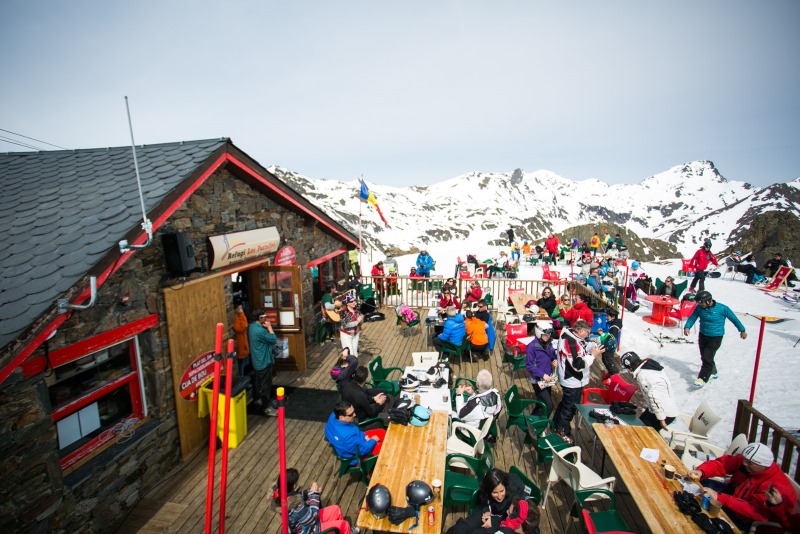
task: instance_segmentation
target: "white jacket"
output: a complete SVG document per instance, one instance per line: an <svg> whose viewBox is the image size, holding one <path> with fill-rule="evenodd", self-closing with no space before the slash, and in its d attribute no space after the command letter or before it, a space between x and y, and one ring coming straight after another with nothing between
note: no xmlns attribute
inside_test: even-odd
<svg viewBox="0 0 800 534"><path fill-rule="evenodd" d="M487 418L491 415L497 417L502 408L502 399L498 391L494 388L487 391L479 392L475 393L466 400L464 399L463 395L456 395L456 417L460 418L465 424L478 428L482 420Z"/></svg>
<svg viewBox="0 0 800 534"><path fill-rule="evenodd" d="M638 382L645 396L648 406L648 410L654 414L659 420L663 420L668 417L677 417L680 411L675 401L671 384L664 372L660 370L650 369L646 369L646 361L634 371L633 376Z"/></svg>
<svg viewBox="0 0 800 534"><path fill-rule="evenodd" d="M558 379L561 387L574 388L583 387L589 383L590 375L590 370L595 358L591 355L591 351L595 344L590 344L574 335L571 330L564 328L558 343Z"/></svg>

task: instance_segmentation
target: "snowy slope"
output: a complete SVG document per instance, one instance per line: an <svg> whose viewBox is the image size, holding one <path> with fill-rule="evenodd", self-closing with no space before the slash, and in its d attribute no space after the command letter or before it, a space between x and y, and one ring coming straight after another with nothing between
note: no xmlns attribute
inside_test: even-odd
<svg viewBox="0 0 800 534"><path fill-rule="evenodd" d="M363 234L383 249L392 247L406 251L447 241L468 239L474 244L500 245L505 231L511 225L519 238L540 240L551 231L557 232L576 225L606 222L621 224L642 237L658 238L675 243L681 253L689 255L706 236L714 239L718 251L734 238L734 232L748 225L755 214L765 210L786 209L800 214L800 179L758 190L744 182L726 181L710 161L697 161L677 166L647 178L638 184L608 184L595 180L573 181L545 170L527 173L519 169L510 173L469 173L426 187L399 188L372 184L367 180L391 226L385 227L372 207L358 202L358 181L344 182L311 179L275 166L271 171L356 232L361 207Z"/></svg>

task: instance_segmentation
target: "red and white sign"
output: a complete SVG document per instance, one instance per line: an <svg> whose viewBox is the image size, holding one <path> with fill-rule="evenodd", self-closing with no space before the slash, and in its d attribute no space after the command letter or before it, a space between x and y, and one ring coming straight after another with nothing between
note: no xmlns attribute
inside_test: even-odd
<svg viewBox="0 0 800 534"><path fill-rule="evenodd" d="M295 249L290 246L285 246L278 251L275 257L274 266L282 266L295 265L297 260L296 253Z"/></svg>
<svg viewBox="0 0 800 534"><path fill-rule="evenodd" d="M208 256L211 270L215 269L257 257L266 255L276 251L280 243L280 237L276 227L269 227L261 229L207 237Z"/></svg>
<svg viewBox="0 0 800 534"><path fill-rule="evenodd" d="M200 385L213 375L214 353L212 350L197 357L184 372L180 382L179 389L181 397L187 400L192 401L197 400L197 391Z"/></svg>

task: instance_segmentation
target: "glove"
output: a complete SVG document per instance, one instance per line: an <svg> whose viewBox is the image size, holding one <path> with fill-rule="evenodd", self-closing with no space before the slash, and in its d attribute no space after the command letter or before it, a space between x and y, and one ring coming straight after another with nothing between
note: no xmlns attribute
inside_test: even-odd
<svg viewBox="0 0 800 534"><path fill-rule="evenodd" d="M681 513L688 515L701 514L701 508L695 499L693 495L685 491L680 492L676 491L673 494L676 504Z"/></svg>
<svg viewBox="0 0 800 534"><path fill-rule="evenodd" d="M404 508L394 506L390 506L387 515L391 523L395 525L398 525L402 523L407 519L415 517L415 511L413 506L410 505Z"/></svg>
<svg viewBox="0 0 800 534"><path fill-rule="evenodd" d="M696 514L692 515L692 519L706 534L732 534L733 531L730 525L725 521L719 518L711 518L701 512Z"/></svg>
<svg viewBox="0 0 800 534"><path fill-rule="evenodd" d="M593 410L588 413L592 418L596 419L602 422L611 421L615 424L619 424L619 420L617 418L606 415L595 410Z"/></svg>
<svg viewBox="0 0 800 534"><path fill-rule="evenodd" d="M611 403L609 408L612 413L619 415L636 415L636 407L634 404L627 402L623 402L615 401Z"/></svg>

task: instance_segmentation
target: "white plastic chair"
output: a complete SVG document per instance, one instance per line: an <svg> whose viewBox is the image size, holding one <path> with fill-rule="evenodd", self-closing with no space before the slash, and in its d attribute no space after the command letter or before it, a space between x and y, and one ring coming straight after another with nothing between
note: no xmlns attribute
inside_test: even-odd
<svg viewBox="0 0 800 534"><path fill-rule="evenodd" d="M484 455L485 447L484 441L491 427L494 416L490 416L485 420L482 428L477 428L460 421L453 421L450 426L450 434L446 442L447 448L447 454L461 454L481 459ZM461 431L467 434L474 442L473 446L459 438L457 431ZM468 465L455 459L451 465L466 469L470 469Z"/></svg>
<svg viewBox="0 0 800 534"><path fill-rule="evenodd" d="M693 438L699 441L708 441L709 434L714 427L720 422L722 418L714 413L707 401L703 400L695 411L691 416L683 413L679 414L677 418L683 422L689 430L685 431L674 429L661 430L661 434L669 444L670 448L681 452L685 447L685 443L688 438Z"/></svg>
<svg viewBox="0 0 800 534"><path fill-rule="evenodd" d="M581 448L577 446L570 447L557 451L552 445L548 444L552 451L553 458L548 479L548 483L541 506L545 508L551 485L561 480L567 481L573 492L579 490L589 490L593 489L613 491L616 478L612 477L603 478L581 462ZM597 500L607 498L603 493L588 497L587 501ZM566 457L572 454L577 454L575 462L569 461Z"/></svg>
<svg viewBox="0 0 800 534"><path fill-rule="evenodd" d="M682 463L690 470L694 470L698 466L705 461L717 458L723 455L734 455L739 453L747 446L748 442L746 435L740 432L732 441L728 448L723 450L722 448L712 444L708 441L698 440L690 437L685 440L683 453L681 457Z"/></svg>

